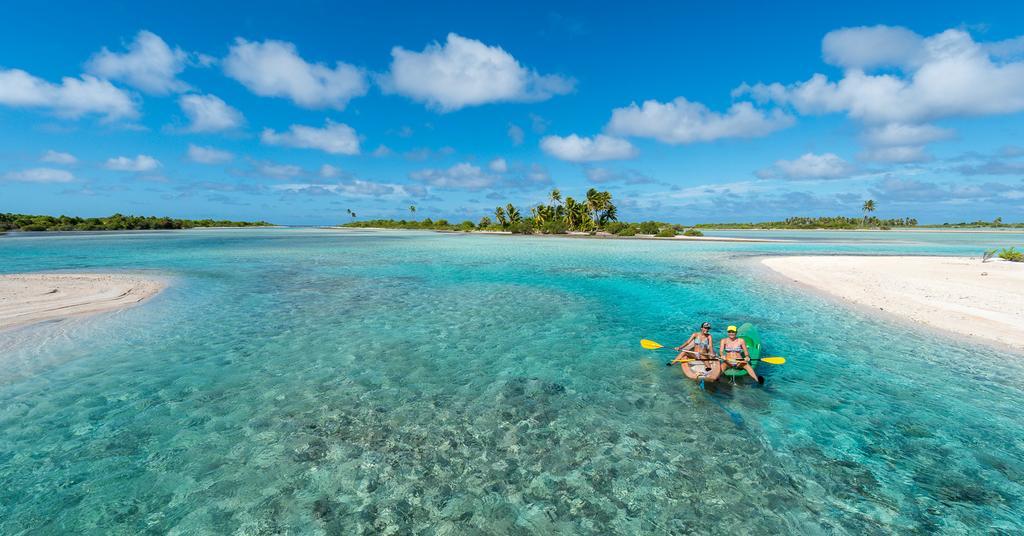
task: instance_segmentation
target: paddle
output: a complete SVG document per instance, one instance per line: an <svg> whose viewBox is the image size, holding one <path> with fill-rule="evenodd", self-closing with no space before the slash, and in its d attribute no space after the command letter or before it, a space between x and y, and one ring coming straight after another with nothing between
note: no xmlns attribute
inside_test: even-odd
<svg viewBox="0 0 1024 536"><path fill-rule="evenodd" d="M673 350L675 349L668 348L654 341L646 339L641 339L641 346L646 349L652 350L663 349ZM786 358L778 356L771 356L757 359L751 359L751 361L760 361L776 365L781 365L786 363ZM699 359L689 360L690 361L696 361ZM692 353L691 351L685 351Z"/></svg>

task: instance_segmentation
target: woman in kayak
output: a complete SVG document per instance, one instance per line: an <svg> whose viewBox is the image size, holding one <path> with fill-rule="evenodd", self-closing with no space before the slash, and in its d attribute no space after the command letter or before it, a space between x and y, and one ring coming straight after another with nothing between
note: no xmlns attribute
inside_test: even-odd
<svg viewBox="0 0 1024 536"><path fill-rule="evenodd" d="M753 368L750 363L750 354L744 339L737 337L737 328L734 326L728 326L727 330L728 338L721 341L720 346L719 353L723 358L723 368L737 368L745 370L750 376L760 384L764 384L764 378L756 375Z"/></svg>
<svg viewBox="0 0 1024 536"><path fill-rule="evenodd" d="M694 380L704 379L706 381L713 382L717 380L721 373L721 368L713 352L713 339L710 333L711 327L710 323L704 322L701 326L700 331L692 334L686 342L674 349L680 352L670 364L679 363L684 374Z"/></svg>

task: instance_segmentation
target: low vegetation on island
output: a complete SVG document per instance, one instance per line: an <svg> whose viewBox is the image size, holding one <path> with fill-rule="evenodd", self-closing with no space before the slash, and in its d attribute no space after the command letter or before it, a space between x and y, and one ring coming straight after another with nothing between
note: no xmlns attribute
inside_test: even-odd
<svg viewBox="0 0 1024 536"><path fill-rule="evenodd" d="M262 221L252 221L254 222L205 219L199 220L178 219L166 217L113 215L108 217L94 218L71 217L62 215L57 217L42 215L33 215L6 213L0 213L0 231L97 231L186 229L200 227L243 227L268 226L273 224Z"/></svg>
<svg viewBox="0 0 1024 536"><path fill-rule="evenodd" d="M493 217L485 216L476 222L469 220L457 223L442 219L403 220L385 219L357 221L341 224L346 227L421 230L510 232L514 234L553 234L580 233L625 236L648 235L662 237L673 237L679 234L690 236L703 236L700 231L682 225L651 221L639 223L618 222L617 210L610 193L590 188L581 201L569 196L563 199L560 190L555 189L550 193L549 202L532 207L527 215L511 203L497 206L493 212ZM410 214L416 214L416 206L409 206ZM354 213L349 209L348 214L354 217Z"/></svg>

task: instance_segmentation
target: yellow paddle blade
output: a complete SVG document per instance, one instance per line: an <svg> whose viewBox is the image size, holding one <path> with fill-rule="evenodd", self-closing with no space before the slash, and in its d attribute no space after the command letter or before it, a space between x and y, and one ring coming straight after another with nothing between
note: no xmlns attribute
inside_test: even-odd
<svg viewBox="0 0 1024 536"><path fill-rule="evenodd" d="M663 348L664 347L660 344L651 340L643 339L641 341L641 345L643 348L651 350Z"/></svg>
<svg viewBox="0 0 1024 536"><path fill-rule="evenodd" d="M761 362L766 362L771 364L780 365L786 363L786 357L781 357L773 356L769 357L761 358Z"/></svg>

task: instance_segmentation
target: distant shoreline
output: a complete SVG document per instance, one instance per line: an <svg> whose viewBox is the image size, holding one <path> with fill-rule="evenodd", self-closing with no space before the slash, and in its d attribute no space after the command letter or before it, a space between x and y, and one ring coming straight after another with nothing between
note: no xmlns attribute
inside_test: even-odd
<svg viewBox="0 0 1024 536"><path fill-rule="evenodd" d="M430 232L444 234L465 234L519 236L527 237L550 238L595 239L624 240L688 241L723 242L752 242L756 243L789 242L783 239L755 238L712 237L702 236L698 237L678 235L673 237L659 237L652 235L621 236L600 232L592 235L588 233L572 232L561 234L544 234L540 233L528 234L516 234L506 231L466 231L435 229L399 229L376 227L352 227L330 226L324 228L337 230L354 231L368 230L372 231L419 232Z"/></svg>

